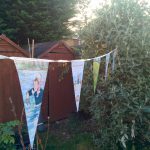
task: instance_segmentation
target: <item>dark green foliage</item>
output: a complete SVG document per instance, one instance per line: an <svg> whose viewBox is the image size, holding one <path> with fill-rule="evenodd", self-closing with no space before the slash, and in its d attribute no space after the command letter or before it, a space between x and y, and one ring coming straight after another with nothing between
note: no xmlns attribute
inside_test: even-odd
<svg viewBox="0 0 150 150"><path fill-rule="evenodd" d="M69 18L73 17L73 16L75 12L75 6L76 0L64 0L63 2L60 0L30 0L26 1L20 0L10 0L4 1L0 0L1 7L0 14L0 33L6 34L9 37L21 43L27 43L27 37L35 39L36 42L40 42L50 40L58 40L62 38L62 36L70 34L65 23L67 23Z"/></svg>
<svg viewBox="0 0 150 150"><path fill-rule="evenodd" d="M97 94L93 97L91 101L91 105L90 109L94 116L92 117L98 121L99 127L99 132L95 135L97 135L96 139L99 139L98 145L104 148L102 149L108 149L111 145L112 149L116 149L116 144L123 136L127 135L128 137L127 141L130 140L134 141L138 140L142 145L146 141L150 141L150 114L144 109L146 108L150 111L150 70L149 72L150 61L147 61L144 59L138 62L134 61L137 66L132 65L133 60L129 59L127 63L127 66L122 62L121 68L117 70L116 74L106 83L102 82L103 81L99 82L98 90ZM135 138L131 137L132 129L135 134ZM145 74L142 73L145 72Z"/></svg>
<svg viewBox="0 0 150 150"><path fill-rule="evenodd" d="M87 73L85 73L86 83L87 86L83 86L83 91L84 91L81 101L82 105L85 106L88 104L89 107L85 107L82 108L92 113L93 119L97 121L98 127L98 131L94 135L95 142L100 149L105 150L117 150L119 146L122 149L126 149L130 147L132 150L137 149L149 149L150 139L150 49L149 51L150 45L150 20L149 7L143 3L141 5L138 0L112 0L112 5L103 7L103 8L97 11L97 18L86 26L82 32L81 37L85 40L84 45L86 49L83 53L83 57L96 56L99 50L103 50L102 44L106 44L107 49L113 49L118 46L119 53L117 60L117 69L115 74L111 74L107 82L104 81L102 71L104 71L104 65L101 66L100 75L100 79L98 83L97 91L95 95L93 93L92 77ZM87 93L87 97L83 95Z"/></svg>
<svg viewBox="0 0 150 150"><path fill-rule="evenodd" d="M15 127L18 125L19 125L19 121L9 121L11 122L4 123L0 123L0 149L6 150L4 149L11 150L15 149L14 145L15 141L14 135L15 137L14 128Z"/></svg>

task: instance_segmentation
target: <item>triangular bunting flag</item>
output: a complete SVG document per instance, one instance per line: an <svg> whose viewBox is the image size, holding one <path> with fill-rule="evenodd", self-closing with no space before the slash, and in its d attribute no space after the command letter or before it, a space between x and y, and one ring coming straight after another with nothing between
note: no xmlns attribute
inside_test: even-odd
<svg viewBox="0 0 150 150"><path fill-rule="evenodd" d="M98 79L99 71L101 59L101 57L97 57L93 59L93 75L94 89L94 94L96 89Z"/></svg>
<svg viewBox="0 0 150 150"><path fill-rule="evenodd" d="M106 56L106 60L105 71L105 81L107 79L108 73L108 67L110 58L110 54L109 52Z"/></svg>
<svg viewBox="0 0 150 150"><path fill-rule="evenodd" d="M44 89L47 75L48 65L50 63L46 62L36 61L28 61L24 59L20 60L22 59L16 60L18 59L14 60L18 74L18 78L19 77L22 94L24 105L27 123L28 130L31 148L33 148L34 140L37 127L38 121L39 116L42 102L43 94Z"/></svg>
<svg viewBox="0 0 150 150"><path fill-rule="evenodd" d="M115 67L115 59L117 54L117 50L114 50L113 55L112 68L112 73L114 73Z"/></svg>
<svg viewBox="0 0 150 150"><path fill-rule="evenodd" d="M73 61L71 62L72 68L72 74L73 78L74 90L76 105L77 111L78 113L80 100L80 95L82 84L83 75L84 65L84 61Z"/></svg>

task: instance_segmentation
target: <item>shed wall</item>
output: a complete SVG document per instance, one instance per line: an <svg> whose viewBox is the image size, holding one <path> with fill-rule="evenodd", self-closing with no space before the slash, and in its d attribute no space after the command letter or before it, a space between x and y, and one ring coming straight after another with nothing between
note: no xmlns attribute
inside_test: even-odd
<svg viewBox="0 0 150 150"><path fill-rule="evenodd" d="M54 62L56 63L50 63L48 73L45 90L42 108L44 119L46 119L48 115L48 111L49 109L49 113L51 120L59 120L65 118L69 116L72 111L73 113L76 109L74 95L73 83L72 79L71 64L69 63L58 63ZM74 59L74 57L73 53L69 52L68 49L63 48L59 49L59 47L56 47L55 49L51 51L51 53L48 52L48 53L41 57L42 59L65 60L70 60ZM66 70L64 69L67 69L67 71L64 75L63 72ZM63 74L63 78L61 78L61 74ZM47 111L45 111L45 107L46 109Z"/></svg>
<svg viewBox="0 0 150 150"><path fill-rule="evenodd" d="M12 60L8 60L7 59L3 60L0 60L0 122L6 122L12 120L21 119L21 115L23 107L21 92L18 78L17 73L14 62ZM9 100L10 97L12 100L12 104ZM16 118L15 116L16 113Z"/></svg>
<svg viewBox="0 0 150 150"><path fill-rule="evenodd" d="M20 120L23 107L21 91L18 77L15 65L13 61L5 59L6 60L0 60L0 122L5 122L18 119ZM13 56L18 57L26 57L24 53L23 53L15 47L6 41L2 39L0 39L0 55L8 56L9 57ZM11 101L10 103L9 98L11 98L13 103L11 105ZM14 107L14 111L12 111L13 109ZM16 117L14 116L16 113Z"/></svg>

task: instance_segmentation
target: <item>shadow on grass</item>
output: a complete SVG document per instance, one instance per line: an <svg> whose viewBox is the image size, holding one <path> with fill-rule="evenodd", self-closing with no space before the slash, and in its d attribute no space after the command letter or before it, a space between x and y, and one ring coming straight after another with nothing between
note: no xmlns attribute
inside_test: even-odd
<svg viewBox="0 0 150 150"><path fill-rule="evenodd" d="M48 141L47 143L46 150L94 150L93 138L93 134L90 129L93 128L89 125L91 125L91 122L89 122L89 117L88 119L80 114L76 113L74 114L73 114L67 119L55 122L56 123L51 123L50 126ZM44 132L39 135L43 142L44 142L45 137L47 132Z"/></svg>
<svg viewBox="0 0 150 150"><path fill-rule="evenodd" d="M47 148L45 149L50 150L94 150L93 148L92 137L91 135L87 133L88 134L77 134L72 137L73 138L67 139L62 139L57 137L53 135L50 135L47 146Z"/></svg>

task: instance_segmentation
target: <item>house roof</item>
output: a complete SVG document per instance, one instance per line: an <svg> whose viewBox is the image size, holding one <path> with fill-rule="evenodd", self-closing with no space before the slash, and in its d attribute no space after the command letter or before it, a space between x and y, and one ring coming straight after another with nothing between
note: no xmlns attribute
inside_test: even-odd
<svg viewBox="0 0 150 150"><path fill-rule="evenodd" d="M24 55L28 57L29 56L28 53L29 52L27 52L18 45L16 44L4 35L2 35L4 34L0 35L0 39L4 40L14 47L20 52L24 54Z"/></svg>

